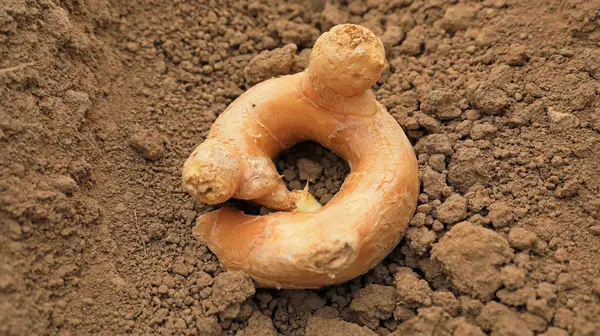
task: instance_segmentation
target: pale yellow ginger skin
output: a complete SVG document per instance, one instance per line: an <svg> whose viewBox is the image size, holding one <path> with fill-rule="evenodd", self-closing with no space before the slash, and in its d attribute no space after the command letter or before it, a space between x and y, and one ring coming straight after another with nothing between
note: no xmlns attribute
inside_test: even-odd
<svg viewBox="0 0 600 336"><path fill-rule="evenodd" d="M374 96L370 89L379 78L385 64L384 45L370 30L358 25L345 24L336 26L317 40L311 55L309 68L301 73L270 79L255 86L235 100L213 125L205 142L199 145L185 163L183 171L183 186L195 199L210 204L218 204L230 198L246 199L270 208L284 211L261 216L249 216L229 207L200 216L192 233L207 245L227 268L246 271L261 287L292 288L317 288L347 281L372 269L398 244L415 210L419 189L418 166L413 149L401 128ZM307 191L288 191L271 160L281 151L307 139L318 142L344 158L350 164L351 172L338 193L328 204L322 207Z"/></svg>

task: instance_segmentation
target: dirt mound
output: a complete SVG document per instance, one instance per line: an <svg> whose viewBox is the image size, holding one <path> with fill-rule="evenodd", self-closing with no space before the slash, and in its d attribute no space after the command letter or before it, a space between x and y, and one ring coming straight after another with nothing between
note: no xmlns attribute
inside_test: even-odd
<svg viewBox="0 0 600 336"><path fill-rule="evenodd" d="M597 335L600 328L600 152L600 3L596 1L431 0L303 1L172 1L152 2L5 0L0 8L0 335L158 334L163 335L485 335ZM387 259L365 275L347 283L314 291L258 290L245 274L225 270L212 253L190 235L195 217L215 207L195 203L181 188L182 163L230 102L259 80L305 69L312 45L321 32L343 21L365 25L379 35L386 46L388 65L374 92L414 142L421 170L422 186L418 209L404 240ZM306 142L281 155L276 164L289 188L300 189L308 182L312 193L325 205L340 188L349 169L341 159L320 146ZM245 205L250 213L269 211Z"/></svg>

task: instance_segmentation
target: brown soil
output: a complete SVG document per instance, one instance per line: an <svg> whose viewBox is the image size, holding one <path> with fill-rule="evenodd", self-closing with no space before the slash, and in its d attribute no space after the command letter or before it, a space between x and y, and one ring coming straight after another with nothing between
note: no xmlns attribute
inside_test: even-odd
<svg viewBox="0 0 600 336"><path fill-rule="evenodd" d="M0 11L0 335L324 335L600 335L600 2L596 0L531 0L439 1L435 0L297 1L161 1L141 2L94 0L87 1L1 0ZM307 65L308 49L323 30L343 21L363 24L379 34L387 47L389 67L374 91L414 141L423 175L419 209L399 247L371 272L348 283L316 291L258 290L245 274L224 270L213 254L190 235L195 217L213 208L193 202L180 186L181 165L221 112L250 85L271 76L299 71ZM283 155L277 164L290 188L300 188L311 179L311 190L323 204L336 193L349 169L338 157L313 144L304 144Z"/></svg>

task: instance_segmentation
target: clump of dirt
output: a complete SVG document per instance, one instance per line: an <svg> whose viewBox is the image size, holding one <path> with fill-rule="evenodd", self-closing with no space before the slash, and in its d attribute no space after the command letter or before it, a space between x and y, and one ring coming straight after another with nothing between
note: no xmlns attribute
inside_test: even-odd
<svg viewBox="0 0 600 336"><path fill-rule="evenodd" d="M0 8L0 320L1 335L80 335L103 334L213 335L597 335L600 325L600 169L600 64L600 4L596 1L432 0L362 1L321 0L208 2L186 1L142 3L106 1L68 2L8 0ZM306 69L313 42L324 30L343 22L362 24L378 34L386 46L388 65L373 91L413 142L419 161L422 185L417 211L403 240L387 258L368 273L346 283L317 290L268 290L256 288L246 274L224 269L215 256L190 235L196 217L216 207L195 203L181 188L181 166L191 151L203 140L215 119L246 89L261 80ZM303 143L282 154L275 162L289 189L308 188L325 205L341 187L349 169L342 159L317 144ZM245 206L257 213L269 211Z"/></svg>
<svg viewBox="0 0 600 336"><path fill-rule="evenodd" d="M339 190L349 172L349 167L342 159L321 145L311 142L306 142L297 145L279 156L277 160L277 166L279 171L283 177L283 181L290 190L297 190L302 189L308 184L310 191L316 198L323 205L330 201Z"/></svg>

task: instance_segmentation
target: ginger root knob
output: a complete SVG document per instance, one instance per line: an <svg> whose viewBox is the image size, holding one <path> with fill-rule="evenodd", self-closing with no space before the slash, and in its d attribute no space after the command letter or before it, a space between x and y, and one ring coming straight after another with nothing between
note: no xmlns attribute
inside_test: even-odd
<svg viewBox="0 0 600 336"><path fill-rule="evenodd" d="M232 197L238 188L239 181L241 177L241 168L237 157L231 149L217 141L212 140L208 140L198 146L184 164L183 175L183 184L185 189L195 198L207 204L216 204L224 202Z"/></svg>
<svg viewBox="0 0 600 336"><path fill-rule="evenodd" d="M311 53L308 72L311 79L345 97L352 97L363 93L370 88L378 81L385 66L385 52L381 40L373 33L363 26L347 24L335 26L329 31L320 36L316 42Z"/></svg>

